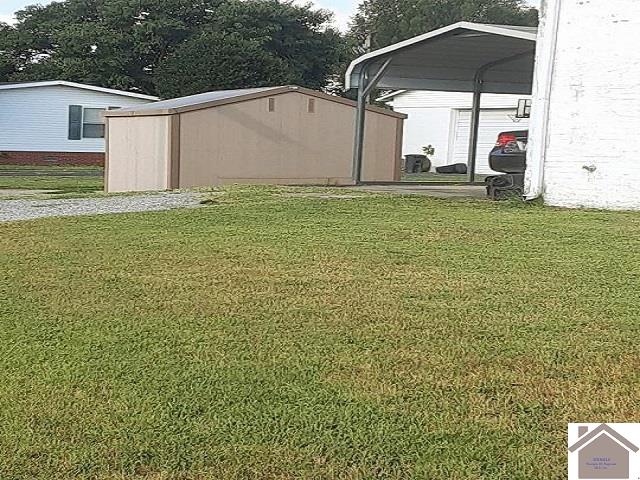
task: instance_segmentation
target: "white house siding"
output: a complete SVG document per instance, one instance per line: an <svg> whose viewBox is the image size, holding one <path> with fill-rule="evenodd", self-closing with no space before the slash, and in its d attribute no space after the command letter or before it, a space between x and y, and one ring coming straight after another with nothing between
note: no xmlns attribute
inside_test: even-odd
<svg viewBox="0 0 640 480"><path fill-rule="evenodd" d="M530 157L530 167L543 172L529 172L528 177L535 183L540 177L545 203L558 206L615 209L640 209L640 108L640 52L638 48L638 33L640 29L640 0L548 0L544 6L542 40L554 43L554 48L539 49L538 65L554 65L547 75L536 75L537 98L534 102L534 142L536 146ZM557 22L551 20L557 12ZM529 185L533 192L537 185Z"/></svg>
<svg viewBox="0 0 640 480"><path fill-rule="evenodd" d="M431 157L434 167L456 162L467 163L466 153L468 146L464 150L464 158L460 155L462 138L461 123L465 122L472 105L472 94L467 93L432 91L408 91L398 94L388 101L395 111L409 115L404 125L403 155L422 153L422 148L430 144L435 147L435 154ZM477 159L478 173L491 173L488 167L486 158L500 131L526 129L527 122L515 119L515 113L519 99L531 98L524 95L510 95L484 94L481 106L487 113L499 108L505 120L499 124L483 122L483 118L495 119L492 114L481 117L480 134L485 140L493 136L493 140L479 149ZM511 113L504 109L512 109ZM468 143L468 132L466 138Z"/></svg>
<svg viewBox="0 0 640 480"><path fill-rule="evenodd" d="M68 140L68 105L81 105L88 108L125 107L149 103L149 100L108 93L92 91L68 86L42 86L35 87L0 90L0 151L33 152L104 152L105 146L104 139L94 139Z"/></svg>

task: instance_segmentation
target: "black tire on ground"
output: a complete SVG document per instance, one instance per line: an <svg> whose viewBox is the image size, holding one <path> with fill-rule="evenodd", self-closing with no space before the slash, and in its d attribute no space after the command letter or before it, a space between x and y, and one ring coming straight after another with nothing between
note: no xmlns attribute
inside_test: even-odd
<svg viewBox="0 0 640 480"><path fill-rule="evenodd" d="M459 164L454 164L455 169L457 174L466 174L467 172L467 165L462 163L457 163Z"/></svg>
<svg viewBox="0 0 640 480"><path fill-rule="evenodd" d="M466 164L460 163L453 164L439 167L435 168L437 173L446 174L467 174L467 168Z"/></svg>

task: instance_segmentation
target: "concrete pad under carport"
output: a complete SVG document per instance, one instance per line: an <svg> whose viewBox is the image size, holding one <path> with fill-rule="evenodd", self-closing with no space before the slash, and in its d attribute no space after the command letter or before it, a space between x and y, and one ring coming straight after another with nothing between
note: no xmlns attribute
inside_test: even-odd
<svg viewBox="0 0 640 480"><path fill-rule="evenodd" d="M376 193L386 193L406 195L417 195L441 198L470 198L487 200L486 187L482 185L408 185L396 183L397 184L377 185L363 185L352 187L345 187L351 190L362 191Z"/></svg>

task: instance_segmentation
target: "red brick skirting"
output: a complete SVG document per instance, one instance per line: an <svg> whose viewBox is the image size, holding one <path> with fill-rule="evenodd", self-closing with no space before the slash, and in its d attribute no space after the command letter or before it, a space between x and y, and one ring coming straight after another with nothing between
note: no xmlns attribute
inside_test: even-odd
<svg viewBox="0 0 640 480"><path fill-rule="evenodd" d="M0 151L0 164L5 165L81 165L104 166L105 160L105 153L69 152L8 152Z"/></svg>

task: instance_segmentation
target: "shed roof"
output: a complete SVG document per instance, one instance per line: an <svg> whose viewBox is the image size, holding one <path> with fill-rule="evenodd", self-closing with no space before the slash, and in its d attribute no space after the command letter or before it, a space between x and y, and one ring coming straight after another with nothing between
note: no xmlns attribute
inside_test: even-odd
<svg viewBox="0 0 640 480"><path fill-rule="evenodd" d="M407 92L407 90L402 89L404 90L394 90L387 93L376 98L377 103L378 102L385 102L394 98L399 95Z"/></svg>
<svg viewBox="0 0 640 480"><path fill-rule="evenodd" d="M483 91L487 93L502 93L525 94L531 93L537 35L537 28L505 25L494 25L461 22L370 52L358 58L351 63L346 73L345 85L347 89L359 87L361 70L365 67L378 67L391 57L391 63L376 86L380 89L403 89L472 92L474 88L474 78L480 68L498 62L505 62L487 71L484 77Z"/></svg>
<svg viewBox="0 0 640 480"><path fill-rule="evenodd" d="M292 92L297 92L350 106L356 108L356 102L345 98L293 85L285 86L255 88L228 90L221 90L156 102L144 105L108 111L104 114L109 117L134 116L146 116L169 115L182 113L214 107ZM369 106L368 109L375 112L399 118L406 118L406 115L382 108Z"/></svg>
<svg viewBox="0 0 640 480"><path fill-rule="evenodd" d="M158 97L143 94L139 93L107 88L84 84L60 80L51 80L47 81L23 82L10 82L0 83L0 90L10 90L41 87L62 86L76 88L110 94L130 97L149 100L153 101L158 99Z"/></svg>

